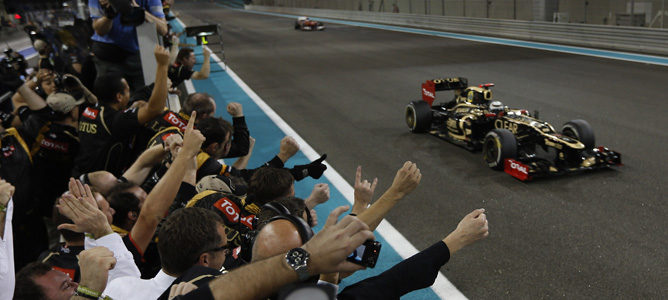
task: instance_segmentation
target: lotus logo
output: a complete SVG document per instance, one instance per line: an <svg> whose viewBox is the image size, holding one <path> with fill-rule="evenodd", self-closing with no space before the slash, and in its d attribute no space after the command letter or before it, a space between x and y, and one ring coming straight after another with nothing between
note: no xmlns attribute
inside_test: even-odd
<svg viewBox="0 0 668 300"><path fill-rule="evenodd" d="M431 92L424 88L422 88L423 94L427 96L427 97L434 98L435 98L435 96L433 92Z"/></svg>

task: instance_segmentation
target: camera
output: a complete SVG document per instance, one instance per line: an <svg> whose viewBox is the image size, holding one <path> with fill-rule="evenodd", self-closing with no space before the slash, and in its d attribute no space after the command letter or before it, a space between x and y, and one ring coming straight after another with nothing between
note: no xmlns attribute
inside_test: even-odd
<svg viewBox="0 0 668 300"><path fill-rule="evenodd" d="M356 264L371 268L375 267L380 252L381 246L382 246L380 242L372 240L367 240L355 250L345 259Z"/></svg>
<svg viewBox="0 0 668 300"><path fill-rule="evenodd" d="M64 75L56 74L54 77L54 84L58 92L63 92L71 95L75 99L80 99L84 97L84 93L83 89L76 78L75 78L70 75Z"/></svg>
<svg viewBox="0 0 668 300"><path fill-rule="evenodd" d="M133 26L137 26L141 25L144 21L144 10L140 7L134 7L131 5L131 1L125 0L109 0L109 5L104 9L106 17L113 18L119 14L121 15L120 20L123 25Z"/></svg>

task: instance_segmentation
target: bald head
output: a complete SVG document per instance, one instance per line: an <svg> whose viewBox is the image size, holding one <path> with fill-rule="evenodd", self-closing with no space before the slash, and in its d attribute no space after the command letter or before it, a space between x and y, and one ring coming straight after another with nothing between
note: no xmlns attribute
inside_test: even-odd
<svg viewBox="0 0 668 300"><path fill-rule="evenodd" d="M215 102L212 96L206 93L194 93L189 95L186 99L182 108L183 113L190 115L193 111L197 111L197 118L198 120L214 116L216 108Z"/></svg>
<svg viewBox="0 0 668 300"><path fill-rule="evenodd" d="M280 254L284 253L291 249L299 247L303 245L300 235L295 225L291 222L287 220L277 220L266 224L258 234L255 240L252 251L252 261L258 261Z"/></svg>
<svg viewBox="0 0 668 300"><path fill-rule="evenodd" d="M94 172L88 173L88 181L89 185L95 188L99 192L104 195L107 195L112 188L118 184L118 179L111 173L107 171L96 171Z"/></svg>

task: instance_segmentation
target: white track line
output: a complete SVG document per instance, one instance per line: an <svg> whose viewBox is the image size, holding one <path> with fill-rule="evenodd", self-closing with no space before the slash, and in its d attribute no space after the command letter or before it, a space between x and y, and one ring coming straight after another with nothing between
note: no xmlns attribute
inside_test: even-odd
<svg viewBox="0 0 668 300"><path fill-rule="evenodd" d="M300 149L309 160L315 160L321 156L263 100L244 82L240 79L232 69L227 66L212 51L211 58L222 68L253 101L285 134L293 137L300 144ZM419 251L399 232L387 221L383 219L376 230L404 260ZM434 292L442 299L467 299L440 271L434 283L431 287ZM351 205L354 203L354 189L333 167L326 162L323 163L328 166L324 175L341 193ZM186 26L177 18L176 20L185 28ZM190 83L192 89L192 82L186 81Z"/></svg>

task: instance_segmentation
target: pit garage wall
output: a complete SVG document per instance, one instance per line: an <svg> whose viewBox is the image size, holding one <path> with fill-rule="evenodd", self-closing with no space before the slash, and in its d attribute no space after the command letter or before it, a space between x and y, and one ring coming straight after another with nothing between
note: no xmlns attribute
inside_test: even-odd
<svg viewBox="0 0 668 300"><path fill-rule="evenodd" d="M638 53L668 56L668 30L664 29L626 26L613 26L571 23L563 23L478 17L464 17L418 13L398 13L386 12L388 4L392 10L392 1L386 1L380 12L363 7L359 10L359 5L350 9L343 9L366 1L344 1L268 0L260 1L256 0L252 3L265 2L275 6L245 5L246 9L251 10L300 15L403 26L407 26L453 32L515 39L622 51ZM547 15L552 6L546 4L542 6L526 5L517 14L536 16L536 9ZM558 1L556 0L515 0L519 2L532 4L539 1ZM309 4L313 7L333 6L339 8L303 8L298 5L306 6ZM433 6L428 11L434 12L438 8ZM380 0L373 3L375 10ZM466 0L468 12L468 4L475 0ZM418 1L424 4L429 1ZM406 4L400 1L396 4Z"/></svg>

